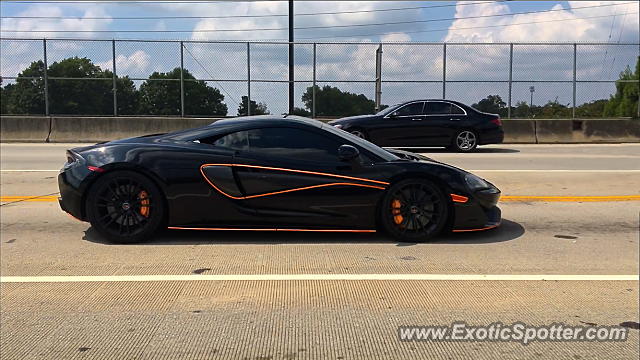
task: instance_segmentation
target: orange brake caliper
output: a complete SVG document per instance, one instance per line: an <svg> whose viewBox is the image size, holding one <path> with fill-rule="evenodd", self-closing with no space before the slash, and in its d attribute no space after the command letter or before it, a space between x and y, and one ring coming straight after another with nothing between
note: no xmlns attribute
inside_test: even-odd
<svg viewBox="0 0 640 360"><path fill-rule="evenodd" d="M403 222L404 218L401 214L401 204L400 200L396 199L394 199L391 204L392 209L392 213L394 221L397 225L399 225Z"/></svg>
<svg viewBox="0 0 640 360"><path fill-rule="evenodd" d="M149 210L150 212L149 205L150 201L148 197L148 195L146 191L143 190L138 194L138 198L141 199L140 212L141 216L148 217L149 215Z"/></svg>

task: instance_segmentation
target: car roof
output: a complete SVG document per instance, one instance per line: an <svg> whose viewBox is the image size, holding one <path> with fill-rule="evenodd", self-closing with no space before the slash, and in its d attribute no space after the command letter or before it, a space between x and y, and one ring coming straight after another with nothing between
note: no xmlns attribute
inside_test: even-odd
<svg viewBox="0 0 640 360"><path fill-rule="evenodd" d="M213 127L226 127L230 125L267 125L272 126L283 125L300 124L309 125L321 128L323 123L317 120L299 116L285 114L280 116L274 115L266 115L244 116L219 120L212 123L208 126Z"/></svg>

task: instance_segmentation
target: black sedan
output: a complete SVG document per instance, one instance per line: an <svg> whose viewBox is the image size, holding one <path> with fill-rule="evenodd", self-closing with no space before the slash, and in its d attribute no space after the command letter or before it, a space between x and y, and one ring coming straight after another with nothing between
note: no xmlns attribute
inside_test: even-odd
<svg viewBox="0 0 640 360"><path fill-rule="evenodd" d="M501 143L504 137L500 115L481 112L471 107L455 101L443 100L416 100L388 107L374 115L354 116L340 119L330 122L330 124L374 143L379 146L404 148L417 147L443 146L461 152L471 152L479 145Z"/></svg>
<svg viewBox="0 0 640 360"><path fill-rule="evenodd" d="M362 139L316 120L294 117L255 116L218 121L208 126L171 133L131 138L68 150L66 163L59 176L60 207L79 220L90 222L96 230L114 242L129 243L147 239L160 229L361 232L385 231L403 241L424 241L443 231L473 231L494 228L500 224L500 210L496 207L501 192L489 182L463 170L407 152L385 150Z"/></svg>

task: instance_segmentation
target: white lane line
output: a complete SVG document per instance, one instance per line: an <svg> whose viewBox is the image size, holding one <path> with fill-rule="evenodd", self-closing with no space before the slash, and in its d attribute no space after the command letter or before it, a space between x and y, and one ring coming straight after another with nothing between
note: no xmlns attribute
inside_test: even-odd
<svg viewBox="0 0 640 360"><path fill-rule="evenodd" d="M83 282L158 282L181 281L281 281L304 280L327 280L331 281L340 280L354 281L371 280L395 281L410 280L453 281L636 281L640 280L640 275L573 275L541 274L531 275L525 274L521 275L493 274L480 275L476 274L254 274L244 275L240 274L224 275L205 274L201 275L190 274L188 275L127 275L105 276L6 276L0 277L0 283L60 283Z"/></svg>

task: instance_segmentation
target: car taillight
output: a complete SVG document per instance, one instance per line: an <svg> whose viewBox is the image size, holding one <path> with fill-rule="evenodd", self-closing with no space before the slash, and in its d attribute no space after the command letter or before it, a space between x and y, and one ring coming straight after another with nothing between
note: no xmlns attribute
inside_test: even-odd
<svg viewBox="0 0 640 360"><path fill-rule="evenodd" d="M498 126L502 126L502 123L500 117L498 117L493 119L492 118L491 123L493 123Z"/></svg>

